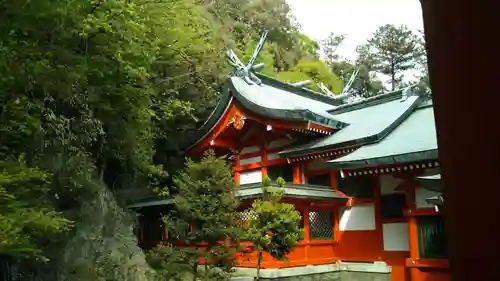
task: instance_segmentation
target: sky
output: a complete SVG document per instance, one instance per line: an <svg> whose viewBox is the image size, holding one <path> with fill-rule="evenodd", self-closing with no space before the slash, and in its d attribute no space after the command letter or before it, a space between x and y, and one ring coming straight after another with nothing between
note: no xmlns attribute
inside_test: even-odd
<svg viewBox="0 0 500 281"><path fill-rule="evenodd" d="M302 32L315 40L321 40L325 38L332 32L336 34L345 34L347 37L343 44L339 47L338 51L341 56L352 61L356 58L355 48L369 38L378 27L385 24L393 24L397 25L404 24L413 29L423 29L421 8L419 0L287 0L292 10L293 14L301 25Z"/></svg>

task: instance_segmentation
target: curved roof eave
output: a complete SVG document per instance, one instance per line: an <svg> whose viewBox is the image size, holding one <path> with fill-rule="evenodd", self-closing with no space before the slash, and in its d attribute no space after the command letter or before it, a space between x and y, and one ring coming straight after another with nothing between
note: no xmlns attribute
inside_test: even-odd
<svg viewBox="0 0 500 281"><path fill-rule="evenodd" d="M187 151L191 149L198 144L207 136L211 133L213 129L220 121L229 108L233 99L230 93L226 89L223 93L217 105L204 123L199 129L188 134L183 142L179 145L182 151Z"/></svg>
<svg viewBox="0 0 500 281"><path fill-rule="evenodd" d="M438 160L438 152L437 148L432 150L422 151L403 154L387 156L383 157L368 159L348 161L328 161L330 168L350 169L354 169L363 168L382 165L391 165L395 164L415 162L431 160Z"/></svg>
<svg viewBox="0 0 500 281"><path fill-rule="evenodd" d="M237 90L233 83L229 80L227 86L236 100L242 107L259 115L273 119L301 122L310 122L334 129L340 129L349 125L349 124L333 119L327 117L307 109L299 109L295 110L270 108L262 106L249 100Z"/></svg>

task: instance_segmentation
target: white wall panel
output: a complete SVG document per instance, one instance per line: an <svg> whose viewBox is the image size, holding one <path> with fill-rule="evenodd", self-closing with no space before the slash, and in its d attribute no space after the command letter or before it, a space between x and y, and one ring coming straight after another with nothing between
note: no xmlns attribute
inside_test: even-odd
<svg viewBox="0 0 500 281"><path fill-rule="evenodd" d="M256 169L258 170L245 171L240 173L240 185L254 183L258 183L262 182L262 173L261 169Z"/></svg>
<svg viewBox="0 0 500 281"><path fill-rule="evenodd" d="M385 251L409 251L409 242L408 227L408 223L404 222L399 223L387 223L383 224L383 243Z"/></svg>
<svg viewBox="0 0 500 281"><path fill-rule="evenodd" d="M339 212L340 218L340 225L339 227L341 231L372 230L376 230L375 215L375 207L373 203L369 203L365 204L356 205L351 207L346 207L340 208Z"/></svg>

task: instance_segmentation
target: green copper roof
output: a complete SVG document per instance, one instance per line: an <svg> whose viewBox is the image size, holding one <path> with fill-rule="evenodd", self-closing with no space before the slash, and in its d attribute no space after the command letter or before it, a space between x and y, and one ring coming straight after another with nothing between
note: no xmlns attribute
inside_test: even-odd
<svg viewBox="0 0 500 281"><path fill-rule="evenodd" d="M338 193L329 187L303 184L285 184L284 189L284 196L291 198L305 198L323 200L343 199L345 200L349 198L349 197ZM141 200L128 205L127 207L131 209L135 209L139 208L175 204L174 200L170 198L166 198L157 196L157 197L148 198L147 200ZM262 194L262 183L256 183L254 184L250 184L242 185L236 194L240 199L244 199L260 197ZM277 184L271 183L271 185L277 187Z"/></svg>
<svg viewBox="0 0 500 281"><path fill-rule="evenodd" d="M243 78L236 76L231 76L229 82L234 96L239 104L248 109L256 113L270 118L306 122L311 122L323 125L332 128L340 129L348 125L347 123L340 121L326 111L334 109L339 102L321 94L310 91L285 83L280 82L264 76L260 85L254 84L248 84Z"/></svg>
<svg viewBox="0 0 500 281"><path fill-rule="evenodd" d="M322 200L347 199L350 197L338 193L330 187L310 185L304 184L285 184L284 189L284 197L293 198L302 198ZM256 183L254 184L249 184L241 186L238 192L238 197L242 199L253 198L262 196L262 183ZM274 184L270 184L276 187L279 185Z"/></svg>
<svg viewBox="0 0 500 281"><path fill-rule="evenodd" d="M413 110L419 103L421 99L419 96L409 96L406 100L401 100L401 92L394 92L377 98L351 105L341 106L335 109L329 111L333 118L350 125L336 132L332 135L307 144L295 147L291 149L280 152L279 154L285 157L303 155L327 150L344 148L377 142L383 138L402 122Z"/></svg>
<svg viewBox="0 0 500 281"><path fill-rule="evenodd" d="M377 143L366 145L343 157L330 161L331 165L340 168L359 168L369 166L392 164L425 160L437 159L437 142L434 119L434 114L432 106L426 106L426 107L415 109L413 113L381 141Z"/></svg>

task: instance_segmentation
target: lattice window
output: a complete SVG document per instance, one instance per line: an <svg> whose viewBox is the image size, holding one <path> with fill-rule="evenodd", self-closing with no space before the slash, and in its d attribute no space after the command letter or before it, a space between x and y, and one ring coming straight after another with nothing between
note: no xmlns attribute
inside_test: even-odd
<svg viewBox="0 0 500 281"><path fill-rule="evenodd" d="M310 211L309 214L309 224L310 240L333 240L334 236L334 219L332 211Z"/></svg>
<svg viewBox="0 0 500 281"><path fill-rule="evenodd" d="M240 223L241 226L245 226L250 218L255 218L255 215L252 210L246 210L238 212L238 216Z"/></svg>
<svg viewBox="0 0 500 281"><path fill-rule="evenodd" d="M448 257L447 252L447 239L445 231L444 221L444 217L441 215L436 215L434 216L423 216L418 218L418 226L419 248L420 257L423 258L445 259Z"/></svg>

